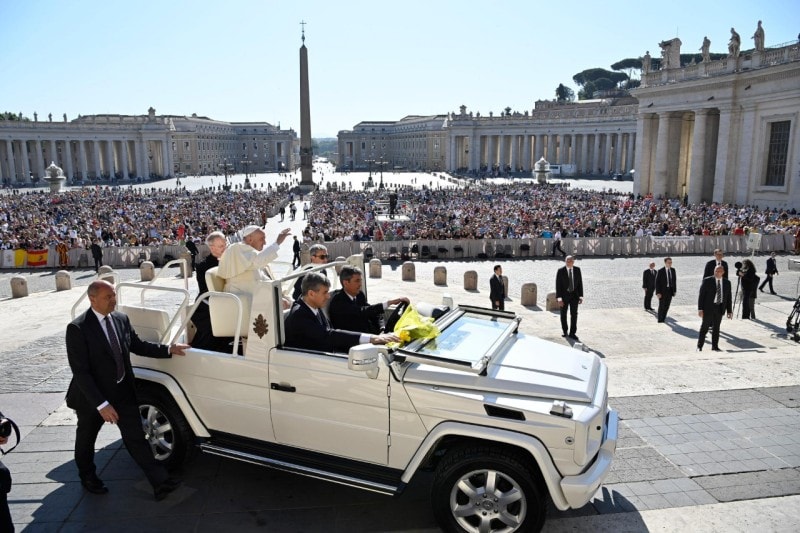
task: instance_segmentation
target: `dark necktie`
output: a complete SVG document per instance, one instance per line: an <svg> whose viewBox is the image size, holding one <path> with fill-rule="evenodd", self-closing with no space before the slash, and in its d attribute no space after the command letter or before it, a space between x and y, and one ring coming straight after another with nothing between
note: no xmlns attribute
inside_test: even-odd
<svg viewBox="0 0 800 533"><path fill-rule="evenodd" d="M569 280L568 289L569 293L574 291L574 281L572 271L570 268L568 271L568 276Z"/></svg>
<svg viewBox="0 0 800 533"><path fill-rule="evenodd" d="M722 303L722 292L721 283L718 279L716 285L716 298L715 303L720 304Z"/></svg>
<svg viewBox="0 0 800 533"><path fill-rule="evenodd" d="M125 371L121 347L109 314L105 318L105 325L109 340L117 367L117 383L120 383L124 377Z"/></svg>
<svg viewBox="0 0 800 533"><path fill-rule="evenodd" d="M670 269L668 268L666 269L667 279L667 286L669 289L670 285Z"/></svg>
<svg viewBox="0 0 800 533"><path fill-rule="evenodd" d="M327 324L323 313L322 310L318 310L317 314L317 318L320 324L326 329L327 329Z"/></svg>

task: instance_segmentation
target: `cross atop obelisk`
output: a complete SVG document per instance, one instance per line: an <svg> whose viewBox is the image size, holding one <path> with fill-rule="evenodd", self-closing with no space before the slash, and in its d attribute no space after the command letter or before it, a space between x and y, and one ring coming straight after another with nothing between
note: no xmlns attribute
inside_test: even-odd
<svg viewBox="0 0 800 533"><path fill-rule="evenodd" d="M301 135L300 144L300 160L301 176L300 187L306 189L313 190L314 184L312 177L312 145L310 121L309 85L308 72L308 57L307 50L304 43L305 39L304 29L305 21L300 22L302 28L301 35L302 44L300 50L300 110L301 118L300 131Z"/></svg>

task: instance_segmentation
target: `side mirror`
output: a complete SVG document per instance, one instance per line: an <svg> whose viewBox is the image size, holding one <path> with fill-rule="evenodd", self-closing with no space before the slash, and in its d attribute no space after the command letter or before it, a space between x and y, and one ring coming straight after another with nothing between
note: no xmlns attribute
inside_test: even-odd
<svg viewBox="0 0 800 533"><path fill-rule="evenodd" d="M348 369L353 371L366 372L369 379L377 379L379 372L378 363L380 355L380 349L370 344L362 344L350 348L348 355Z"/></svg>

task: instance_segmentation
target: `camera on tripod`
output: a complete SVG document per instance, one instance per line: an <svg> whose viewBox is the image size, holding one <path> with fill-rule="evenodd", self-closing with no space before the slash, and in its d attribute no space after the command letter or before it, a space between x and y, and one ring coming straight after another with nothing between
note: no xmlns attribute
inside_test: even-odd
<svg viewBox="0 0 800 533"><path fill-rule="evenodd" d="M5 417L0 412L0 437L4 437L6 438L10 436L13 430L14 422L11 420Z"/></svg>
<svg viewBox="0 0 800 533"><path fill-rule="evenodd" d="M742 271L743 263L739 261L738 261L734 263L734 267L736 268L736 275L739 276L741 275Z"/></svg>
<svg viewBox="0 0 800 533"><path fill-rule="evenodd" d="M793 308L786 322L787 333L792 335L793 340L796 342L800 341L800 297L799 295L793 306Z"/></svg>

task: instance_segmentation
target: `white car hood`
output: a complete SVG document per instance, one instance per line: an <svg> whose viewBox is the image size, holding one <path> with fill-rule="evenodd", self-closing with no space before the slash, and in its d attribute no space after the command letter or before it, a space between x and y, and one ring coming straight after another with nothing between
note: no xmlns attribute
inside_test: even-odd
<svg viewBox="0 0 800 533"><path fill-rule="evenodd" d="M416 362L408 364L403 375L403 382L483 391L487 392L590 403L594 397L601 363L599 357L591 352L584 352L535 337L517 334L508 341L491 359L484 374L477 374L441 365L435 361L427 362Z"/></svg>

